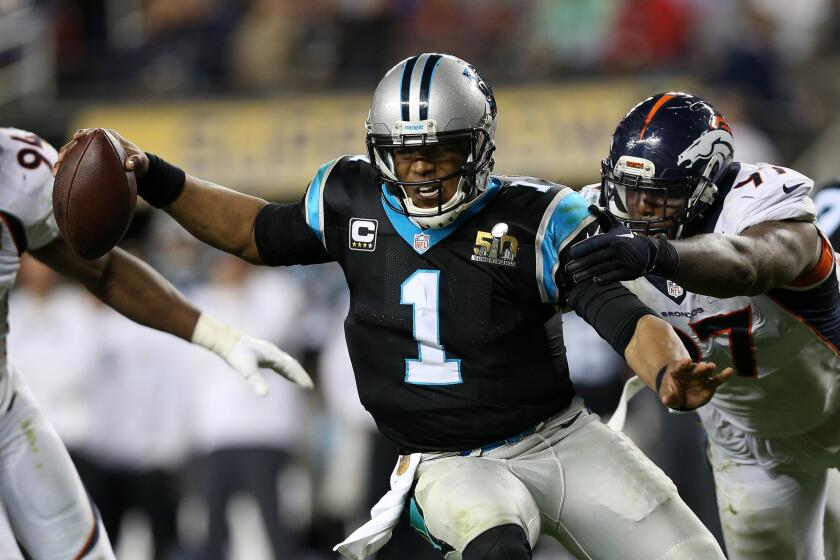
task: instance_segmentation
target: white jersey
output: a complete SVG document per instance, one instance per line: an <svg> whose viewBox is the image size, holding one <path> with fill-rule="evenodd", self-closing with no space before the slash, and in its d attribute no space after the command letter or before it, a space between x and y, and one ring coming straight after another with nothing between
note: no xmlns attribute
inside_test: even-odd
<svg viewBox="0 0 840 560"><path fill-rule="evenodd" d="M53 178L51 168L57 157L57 151L46 142L31 133L13 128L0 128L0 366L5 371L6 363L6 336L8 332L8 292L13 287L20 264L20 256L28 249L37 249L52 241L59 235L53 214L52 201Z"/></svg>
<svg viewBox="0 0 840 560"><path fill-rule="evenodd" d="M6 516L0 514L0 524L10 524L14 529L14 539L7 530L0 529L0 558L19 558L18 541L33 558L91 558L114 559L114 554L100 518L89 498L57 433L38 406L23 379L6 362L6 339L8 332L8 297L19 270L20 258L24 251L43 247L59 236L52 209L52 166L57 156L55 149L31 133L11 128L0 128L0 414L0 491Z"/></svg>
<svg viewBox="0 0 840 560"><path fill-rule="evenodd" d="M840 406L840 295L833 250L823 237L823 253L818 265L786 287L757 296L743 296L721 299L687 292L674 282L653 275L623 283L658 315L671 324L686 344L693 358L716 363L719 368L734 366L737 374L719 388L709 406L716 408L731 424L748 433L764 437L784 437L804 433L826 421ZM814 183L810 179L790 169L764 164L752 165L741 163L720 187L723 199L708 212L702 233L738 234L758 223L777 220L815 221L815 207L809 195ZM597 196L597 189L586 187L589 200Z"/></svg>

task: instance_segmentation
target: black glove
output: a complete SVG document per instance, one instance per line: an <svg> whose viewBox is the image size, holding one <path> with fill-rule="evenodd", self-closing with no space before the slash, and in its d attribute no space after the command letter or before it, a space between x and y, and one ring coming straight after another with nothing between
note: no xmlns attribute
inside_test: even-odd
<svg viewBox="0 0 840 560"><path fill-rule="evenodd" d="M600 234L574 244L569 250L570 261L565 268L566 275L578 283L592 279L596 286L601 286L615 281L632 280L652 272L666 277L675 271L679 262L679 257L676 250L663 234L656 238L636 235L612 216L596 206L589 206L589 212L596 217L600 227Z"/></svg>

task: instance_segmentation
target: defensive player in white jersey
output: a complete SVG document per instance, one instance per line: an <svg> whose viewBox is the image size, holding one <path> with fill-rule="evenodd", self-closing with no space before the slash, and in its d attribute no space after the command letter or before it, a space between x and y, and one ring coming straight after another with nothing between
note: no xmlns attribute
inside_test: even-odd
<svg viewBox="0 0 840 560"><path fill-rule="evenodd" d="M771 165L733 162L733 136L723 116L704 100L684 93L670 92L649 97L630 111L616 128L609 154L602 164L601 192L587 188L589 196L599 197L608 212L597 211L607 233L583 241L571 250L574 260L566 268L577 281L621 281L675 328L694 357L734 366L737 375L719 389L709 406L697 410L709 435L708 455L714 471L722 526L729 557L738 560L823 559L823 518L828 470L840 466L840 298L834 253L826 236L815 225L815 207L809 195L814 182L792 169Z"/></svg>
<svg viewBox="0 0 840 560"><path fill-rule="evenodd" d="M246 336L198 311L174 287L143 262L116 248L98 260L86 261L73 254L59 236L52 210L52 167L58 155L54 148L33 134L13 128L0 128L0 498L16 538L33 560L115 558L109 540L59 437L37 406L25 384L6 361L7 296L14 283L23 251L27 251L53 268L82 282L93 294L120 313L137 322L199 344L219 354L261 394L265 391L265 380L260 376L259 367L268 367L304 386L311 387L311 380L296 361L270 343ZM0 539L0 558L22 558L18 547L4 530Z"/></svg>

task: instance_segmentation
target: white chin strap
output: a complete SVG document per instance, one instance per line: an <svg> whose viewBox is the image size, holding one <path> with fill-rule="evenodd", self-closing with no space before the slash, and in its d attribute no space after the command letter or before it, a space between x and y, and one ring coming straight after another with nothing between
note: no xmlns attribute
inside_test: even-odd
<svg viewBox="0 0 840 560"><path fill-rule="evenodd" d="M466 194L459 183L457 191L447 202L442 205L440 214L437 206L429 208L421 208L415 205L411 198L406 193L403 200L407 211L410 217L423 229L439 229L447 226L452 223L467 205L461 204L465 198Z"/></svg>
<svg viewBox="0 0 840 560"><path fill-rule="evenodd" d="M465 203L456 206L450 210L438 215L431 216L411 217L422 229L441 229L453 223L461 213L470 207L476 202L485 194L486 190L482 190L473 199ZM458 197L457 193L453 198ZM462 196L464 194L459 192Z"/></svg>

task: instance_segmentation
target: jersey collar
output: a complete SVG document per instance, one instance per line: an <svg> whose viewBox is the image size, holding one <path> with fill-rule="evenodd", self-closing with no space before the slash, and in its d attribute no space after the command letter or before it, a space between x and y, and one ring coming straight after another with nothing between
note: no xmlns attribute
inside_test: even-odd
<svg viewBox="0 0 840 560"><path fill-rule="evenodd" d="M416 225L409 217L394 210L391 206L400 207L400 202L397 197L389 192L384 184L381 185L382 198L381 203L389 220L396 231L404 241L418 253L422 254L457 230L461 225L483 209L489 202L495 198L501 188L501 181L495 177L490 177L486 190L480 195L478 199L459 215L453 223L443 228L435 229L423 229ZM428 236L424 243L417 243L417 237Z"/></svg>

